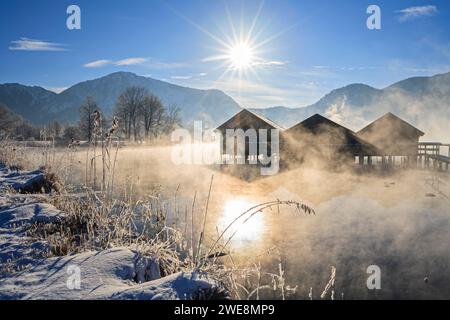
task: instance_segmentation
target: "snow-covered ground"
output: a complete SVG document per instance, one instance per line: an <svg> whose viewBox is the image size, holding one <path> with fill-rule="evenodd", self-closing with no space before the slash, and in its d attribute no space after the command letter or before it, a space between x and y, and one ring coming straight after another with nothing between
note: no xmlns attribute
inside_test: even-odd
<svg viewBox="0 0 450 320"><path fill-rule="evenodd" d="M209 291L214 284L213 281L195 273L178 273L162 278L138 284L135 279L143 276L145 272L152 268L151 263L143 268L138 268L136 262L137 254L128 248L115 248L107 250L87 252L71 256L48 258L11 277L0 280L0 298L5 299L190 299L195 297L199 294L199 290Z"/></svg>
<svg viewBox="0 0 450 320"><path fill-rule="evenodd" d="M100 251L93 251L62 257L50 257L49 243L27 236L26 229L34 223L56 223L64 219L65 215L53 206L43 202L43 196L30 194L24 195L11 194L7 189L23 190L42 181L45 177L43 171L15 171L0 164L0 299L190 299L206 297L217 289L217 282L198 272L181 272L161 278L157 258L143 257L129 248L121 247Z"/></svg>
<svg viewBox="0 0 450 320"><path fill-rule="evenodd" d="M34 184L42 182L44 179L44 173L42 170L28 171L23 171L21 172L16 170L12 170L8 167L0 164L0 189L11 188L15 190L24 190L31 187Z"/></svg>

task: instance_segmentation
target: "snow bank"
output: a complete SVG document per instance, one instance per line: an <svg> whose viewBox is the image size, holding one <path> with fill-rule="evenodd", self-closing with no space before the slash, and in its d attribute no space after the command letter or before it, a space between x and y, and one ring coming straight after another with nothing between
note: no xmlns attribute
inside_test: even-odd
<svg viewBox="0 0 450 320"><path fill-rule="evenodd" d="M12 232L5 232L4 230L0 230L0 264L4 268L13 268L14 270L21 269L27 266L36 264L41 260L45 258L50 251L50 245L45 241L36 241L36 240L26 236L22 233L16 234Z"/></svg>
<svg viewBox="0 0 450 320"><path fill-rule="evenodd" d="M47 257L50 251L50 247L47 242L34 239L26 235L26 231L28 227L37 222L42 223L53 223L61 221L64 217L63 213L50 204L37 202L37 198L31 197L17 197L6 194L3 185L0 181L0 278L6 274L12 273L34 265L46 257ZM27 179L15 175L16 180L28 181ZM5 169L0 170L7 171Z"/></svg>
<svg viewBox="0 0 450 320"><path fill-rule="evenodd" d="M116 299L127 299L150 300L176 300L193 299L198 298L199 294L205 293L204 298L213 293L217 290L221 290L220 286L213 280L204 275L193 272L186 273L180 272L160 279L148 282L135 286L114 294L109 298Z"/></svg>
<svg viewBox="0 0 450 320"><path fill-rule="evenodd" d="M16 226L27 224L31 224L37 222L48 223L52 223L57 222L62 220L64 215L52 205L44 203L31 203L33 204L18 205L14 205L10 208L0 210L0 228L10 228Z"/></svg>
<svg viewBox="0 0 450 320"><path fill-rule="evenodd" d="M188 299L197 295L201 290L205 291L212 290L217 286L213 280L204 278L194 273L179 273L155 280L139 284L134 281L140 276L135 266L137 254L128 248L115 248L98 252L87 252L71 256L52 258L44 260L30 269L0 281L0 299L7 299ZM140 270L145 273L145 268ZM152 268L151 264L146 268Z"/></svg>
<svg viewBox="0 0 450 320"><path fill-rule="evenodd" d="M65 214L48 203L41 203L38 197L16 197L6 192L7 188L36 190L35 185L45 179L43 171L32 171L28 172L14 171L0 164L0 299L188 299L202 297L202 292L215 293L219 287L216 282L194 273L178 273L162 278L157 257L148 257L124 247L100 251L92 251L69 256L47 258L51 248L46 241L41 241L28 237L25 230L34 223L57 223L63 221Z"/></svg>
<svg viewBox="0 0 450 320"><path fill-rule="evenodd" d="M42 170L26 171L22 171L12 170L8 167L0 164L0 189L4 189L11 188L17 191L24 190L33 190L35 186L42 184L45 180L45 174Z"/></svg>

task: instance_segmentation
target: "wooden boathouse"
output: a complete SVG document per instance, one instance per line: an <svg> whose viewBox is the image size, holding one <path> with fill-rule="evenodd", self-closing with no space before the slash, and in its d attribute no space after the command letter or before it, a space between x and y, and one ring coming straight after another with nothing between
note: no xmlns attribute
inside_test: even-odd
<svg viewBox="0 0 450 320"><path fill-rule="evenodd" d="M284 131L282 127L272 121L246 109L243 109L231 118L215 129L221 133L222 155L222 163L233 164L237 163L256 164L259 157L271 157L273 154L272 149L271 130L276 130L280 133ZM227 130L231 130L235 132L242 130L245 136L245 145L240 144L236 135L231 136L227 135ZM227 150L227 143L233 145L232 150ZM268 130L264 137L261 135L265 130ZM226 139L233 139L231 143ZM239 150L239 148L245 148L245 150ZM248 131L253 128L252 132ZM254 132L255 136L251 136Z"/></svg>
<svg viewBox="0 0 450 320"><path fill-rule="evenodd" d="M450 144L446 144L434 142L419 142L420 138L424 136L424 132L397 116L389 112L374 121L359 131L355 132L321 115L316 114L296 124L289 129L285 129L272 121L246 109L244 109L215 129L222 134L222 159L222 163L231 164L239 163L252 164L258 163L257 159L266 151L267 156L277 155L281 168L291 168L306 162L308 158L313 161L323 161L333 166L343 164L368 168L393 168L397 166L406 167L431 168L449 171L450 165ZM229 130L242 130L245 134L248 129L253 129L254 138L246 133L244 145L237 143L237 136L228 136L232 141L233 148L227 150L227 132ZM264 136L265 141L261 141L260 128L269 131L275 129L279 132L279 154L274 154L270 134ZM262 145L265 150L259 150ZM246 150L237 150L244 147Z"/></svg>
<svg viewBox="0 0 450 320"><path fill-rule="evenodd" d="M381 157L382 163L387 163L390 165L394 165L399 162L405 164L414 165L418 156L418 151L419 139L425 134L422 131L395 115L389 112L384 115L357 132L357 136L369 142L378 148L381 152L376 156Z"/></svg>
<svg viewBox="0 0 450 320"><path fill-rule="evenodd" d="M295 125L282 133L281 150L282 163L287 163L291 166L306 161L322 162L323 160L332 166L338 166L344 164L353 164L356 157L361 164L365 156L370 158L379 154L380 152L375 146L359 137L351 130L329 119L318 114L316 114Z"/></svg>

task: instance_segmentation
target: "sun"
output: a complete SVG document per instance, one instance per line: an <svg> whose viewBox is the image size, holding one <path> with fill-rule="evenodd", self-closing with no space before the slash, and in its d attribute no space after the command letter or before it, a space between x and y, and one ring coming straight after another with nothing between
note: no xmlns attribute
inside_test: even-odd
<svg viewBox="0 0 450 320"><path fill-rule="evenodd" d="M249 44L244 42L240 42L235 44L231 47L228 55L228 59L230 64L232 68L239 70L249 68L254 64L254 51Z"/></svg>
<svg viewBox="0 0 450 320"><path fill-rule="evenodd" d="M196 22L178 13L185 20L207 36L217 44L212 46L213 54L202 59L202 62L215 62L218 64L212 68L208 74L216 74L217 69L223 71L216 79L216 84L226 83L227 80L232 80L234 85L238 87L239 93L243 86L245 86L246 80L262 82L259 73L267 74L267 70L269 66L274 66L283 64L284 63L267 57L268 52L278 50L274 45L268 46L273 40L278 38L286 32L296 26L295 24L284 29L276 33L271 33L268 25L260 23L260 17L263 11L264 1L261 1L255 12L255 16L246 15L242 9L240 17L232 15L227 4L225 4L225 12L224 20L228 22L228 27L219 23L214 29L209 29L202 26Z"/></svg>

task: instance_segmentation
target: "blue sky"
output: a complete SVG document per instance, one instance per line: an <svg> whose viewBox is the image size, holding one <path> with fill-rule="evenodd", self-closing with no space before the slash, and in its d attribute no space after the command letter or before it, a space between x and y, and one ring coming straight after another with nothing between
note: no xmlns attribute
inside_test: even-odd
<svg viewBox="0 0 450 320"><path fill-rule="evenodd" d="M0 3L0 83L15 82L31 85L38 85L58 91L79 82L119 71L128 71L189 87L222 89L245 107L265 107L279 105L299 107L312 103L331 90L352 83L364 83L380 88L408 77L450 72L450 1L381 1L349 0L345 1L319 0L265 0L227 1L223 0L71 1L42 1L5 0ZM234 46L233 33L248 35L251 28L250 40L253 52L251 68L230 72L228 59L213 59L228 52L226 44ZM81 30L68 30L66 26L66 9L71 3L81 7ZM369 30L366 26L367 6L377 4L381 10L381 30Z"/></svg>

